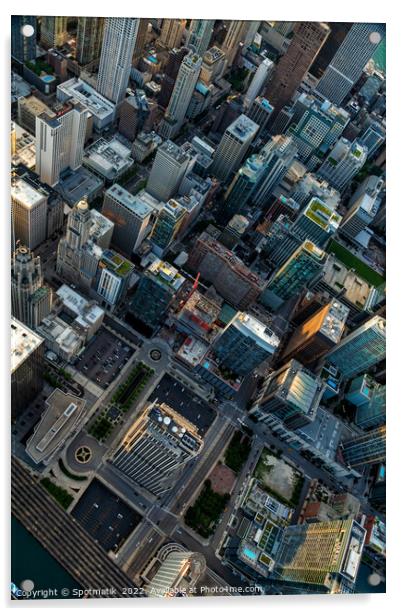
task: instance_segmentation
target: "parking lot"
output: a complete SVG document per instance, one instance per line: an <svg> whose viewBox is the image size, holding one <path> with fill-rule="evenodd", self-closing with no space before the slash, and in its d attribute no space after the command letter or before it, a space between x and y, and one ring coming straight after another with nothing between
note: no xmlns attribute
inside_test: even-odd
<svg viewBox="0 0 402 616"><path fill-rule="evenodd" d="M142 518L138 513L133 510L115 494L106 487L103 483L96 479L94 479L89 486L72 511L72 515L87 532L107 551L112 550L116 552L139 523Z"/></svg>
<svg viewBox="0 0 402 616"><path fill-rule="evenodd" d="M198 429L201 435L204 435L216 417L215 411L211 408L199 397L192 392L181 383L168 375L165 375L154 390L148 400L153 401L158 397L158 402L165 403L194 424Z"/></svg>
<svg viewBox="0 0 402 616"><path fill-rule="evenodd" d="M103 389L107 388L120 372L134 352L134 350L123 342L117 337L103 327L101 327L95 338L90 343L85 350L76 366L77 370Z"/></svg>

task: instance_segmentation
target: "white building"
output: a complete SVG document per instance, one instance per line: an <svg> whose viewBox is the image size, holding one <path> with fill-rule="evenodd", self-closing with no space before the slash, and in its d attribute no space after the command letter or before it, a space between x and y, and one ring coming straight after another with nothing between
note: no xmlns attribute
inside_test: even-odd
<svg viewBox="0 0 402 616"><path fill-rule="evenodd" d="M170 100L166 112L165 117L161 124L159 131L162 136L166 138L173 138L178 132L183 124L190 101L199 77L202 61L202 57L190 51L188 55L184 57L179 70Z"/></svg>
<svg viewBox="0 0 402 616"><path fill-rule="evenodd" d="M36 171L42 181L54 187L59 181L60 173L68 168L74 170L82 165L85 139L89 114L88 110L76 101L72 101L57 117L50 117L47 113L43 113L36 117Z"/></svg>
<svg viewBox="0 0 402 616"><path fill-rule="evenodd" d="M221 181L226 181L232 172L237 171L253 139L258 132L259 126L248 117L242 114L227 128L216 150L212 170Z"/></svg>
<svg viewBox="0 0 402 616"><path fill-rule="evenodd" d="M16 241L20 240L22 244L33 250L46 239L48 202L47 195L41 191L36 189L22 178L16 177L12 178L11 191L12 216L14 239Z"/></svg>
<svg viewBox="0 0 402 616"><path fill-rule="evenodd" d="M148 181L146 190L154 197L165 202L175 195L188 168L190 160L190 156L179 146L168 140L161 145L158 149Z"/></svg>
<svg viewBox="0 0 402 616"><path fill-rule="evenodd" d="M97 83L97 91L111 101L115 103L120 103L124 98L129 79L132 61L139 24L139 19L110 17L105 19L102 48Z"/></svg>
<svg viewBox="0 0 402 616"><path fill-rule="evenodd" d="M145 238L150 226L150 221L153 211L151 207L141 200L138 196L134 196L118 184L115 184L106 191L102 210L102 214L114 223L113 243L120 251L129 256L139 247Z"/></svg>
<svg viewBox="0 0 402 616"><path fill-rule="evenodd" d="M257 69L251 82L244 99L245 103L245 107L248 109L252 104L255 99L260 93L262 89L267 81L274 67L274 63L266 57L261 63Z"/></svg>
<svg viewBox="0 0 402 616"><path fill-rule="evenodd" d="M81 79L73 78L64 82L57 86L57 100L64 103L73 98L78 101L91 113L93 120L93 126L95 130L99 132L111 124L114 121L116 105L100 94L91 86Z"/></svg>
<svg viewBox="0 0 402 616"><path fill-rule="evenodd" d="M350 181L358 172L363 166L367 159L367 147L363 146L356 142L352 143L342 137L336 144L326 159L317 171L317 175L328 181L331 186L342 192Z"/></svg>

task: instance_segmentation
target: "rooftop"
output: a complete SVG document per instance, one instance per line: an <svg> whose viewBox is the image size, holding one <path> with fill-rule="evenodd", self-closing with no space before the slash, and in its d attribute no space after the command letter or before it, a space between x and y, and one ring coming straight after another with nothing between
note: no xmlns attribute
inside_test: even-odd
<svg viewBox="0 0 402 616"><path fill-rule="evenodd" d="M251 315L244 312L239 312L234 318L230 326L233 326L248 337L254 339L261 346L271 353L274 353L278 348L280 341L279 337L270 329L264 324Z"/></svg>
<svg viewBox="0 0 402 616"><path fill-rule="evenodd" d="M110 116L112 117L115 111L116 105L97 92L94 88L84 81L76 78L73 78L64 82L57 86L57 96L60 101L60 96L75 98L91 111L92 114L102 120Z"/></svg>
<svg viewBox="0 0 402 616"><path fill-rule="evenodd" d="M108 179L112 179L126 171L134 162L131 156L131 150L115 137L108 141L104 138L100 138L86 149L84 158L85 162Z"/></svg>
<svg viewBox="0 0 402 616"><path fill-rule="evenodd" d="M244 142L250 140L257 132L260 126L257 124L248 117L242 113L226 130L237 138Z"/></svg>
<svg viewBox="0 0 402 616"><path fill-rule="evenodd" d="M15 318L11 316L11 374L43 343L44 339Z"/></svg>
<svg viewBox="0 0 402 616"><path fill-rule="evenodd" d="M208 345L195 338L187 337L177 353L177 357L188 363L193 367L199 364L202 359L206 354L208 350Z"/></svg>
<svg viewBox="0 0 402 616"><path fill-rule="evenodd" d="M97 176L84 167L82 166L75 170L68 169L61 174L59 182L57 185L56 190L60 193L71 207L85 197L92 197L103 185L103 181Z"/></svg>
<svg viewBox="0 0 402 616"><path fill-rule="evenodd" d="M317 198L313 198L309 203L304 211L304 215L308 217L325 230L329 230L336 231L342 219L342 217L327 206L324 202Z"/></svg>
<svg viewBox="0 0 402 616"><path fill-rule="evenodd" d="M17 177L13 177L11 185L11 197L17 201L21 203L26 207L32 208L36 206L44 201L47 195L41 191L36 189L29 183L25 179Z"/></svg>
<svg viewBox="0 0 402 616"><path fill-rule="evenodd" d="M118 184L113 184L106 192L105 194L112 197L122 205L128 209L139 218L144 219L151 215L153 208L144 201L137 195L133 195L124 188Z"/></svg>
<svg viewBox="0 0 402 616"><path fill-rule="evenodd" d="M168 263L160 260L161 259L155 259L149 266L146 271L152 274L162 283L172 288L176 291L179 289L185 280L185 279L178 271L178 270Z"/></svg>
<svg viewBox="0 0 402 616"><path fill-rule="evenodd" d="M31 459L37 464L44 462L54 454L64 442L78 422L86 405L86 401L73 395L67 394L56 388L44 403L46 407L40 421L36 426L33 434L27 442L26 450Z"/></svg>
<svg viewBox="0 0 402 616"><path fill-rule="evenodd" d="M361 310L365 305L370 296L373 287L360 277L356 273L330 254L328 257L324 270L323 282L325 283L338 293L344 289L343 297Z"/></svg>

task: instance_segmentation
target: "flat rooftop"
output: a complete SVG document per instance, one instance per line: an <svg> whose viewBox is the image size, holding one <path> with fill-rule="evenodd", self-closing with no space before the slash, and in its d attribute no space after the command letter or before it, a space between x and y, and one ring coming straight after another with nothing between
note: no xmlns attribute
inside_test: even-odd
<svg viewBox="0 0 402 616"><path fill-rule="evenodd" d="M372 286L356 274L353 270L349 268L340 261L330 254L328 257L324 270L323 282L325 283L337 292L339 292L344 289L343 297L352 304L360 308L364 307L371 293Z"/></svg>
<svg viewBox="0 0 402 616"><path fill-rule="evenodd" d="M44 201L46 197L41 191L37 190L29 183L22 178L16 178L12 180L11 190L11 194L12 198L21 203L26 207L32 208Z"/></svg>
<svg viewBox="0 0 402 616"><path fill-rule="evenodd" d="M163 261L159 259L155 259L149 266L146 271L152 274L162 283L171 287L176 291L179 289L185 280L185 279L178 271L178 270L168 263Z"/></svg>
<svg viewBox="0 0 402 616"><path fill-rule="evenodd" d="M244 312L242 312L237 314L232 323L233 326L247 336L257 341L260 346L262 346L271 353L274 353L279 345L280 341L279 337L267 326L253 316Z"/></svg>
<svg viewBox="0 0 402 616"><path fill-rule="evenodd" d="M188 363L193 367L199 364L202 359L206 354L209 348L208 344L206 344L195 338L187 337L177 353L178 358Z"/></svg>
<svg viewBox="0 0 402 616"><path fill-rule="evenodd" d="M344 431L344 427L340 420L335 417L331 412L321 407L318 407L315 418L311 423L295 430L296 433L312 446L320 451L329 459L335 459L335 455L340 441Z"/></svg>
<svg viewBox="0 0 402 616"><path fill-rule="evenodd" d="M70 169L62 173L56 189L65 199L69 205L74 205L80 201L83 197L89 197L103 187L103 181L97 176L81 165L77 170L73 171Z"/></svg>
<svg viewBox="0 0 402 616"><path fill-rule="evenodd" d="M58 98L60 98L60 93L76 99L91 111L92 114L102 120L103 120L109 116L113 116L116 106L116 105L98 93L92 86L80 79L73 78L58 85L57 90Z"/></svg>
<svg viewBox="0 0 402 616"><path fill-rule="evenodd" d="M253 137L257 133L259 126L246 115L242 114L227 128L227 131L234 135L238 139L245 142Z"/></svg>
<svg viewBox="0 0 402 616"><path fill-rule="evenodd" d="M133 195L124 188L118 184L114 184L106 191L106 195L111 197L132 212L138 217L144 219L151 215L154 209L137 195Z"/></svg>
<svg viewBox="0 0 402 616"><path fill-rule="evenodd" d="M35 428L34 432L27 443L26 452L36 464L43 462L53 455L64 442L78 422L86 405L86 401L73 395L67 394L56 388L45 402L45 409L40 421Z"/></svg>
<svg viewBox="0 0 402 616"><path fill-rule="evenodd" d="M44 339L15 318L11 316L11 374L44 342Z"/></svg>

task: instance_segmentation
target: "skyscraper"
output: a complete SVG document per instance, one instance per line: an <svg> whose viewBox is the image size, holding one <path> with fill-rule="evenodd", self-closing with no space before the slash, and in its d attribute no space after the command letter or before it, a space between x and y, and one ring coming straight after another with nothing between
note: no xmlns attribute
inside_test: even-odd
<svg viewBox="0 0 402 616"><path fill-rule="evenodd" d="M160 326L167 310L185 280L178 270L166 262L157 259L150 264L143 274L140 280L130 303L128 319L139 323L145 329L146 333L152 333Z"/></svg>
<svg viewBox="0 0 402 616"><path fill-rule="evenodd" d="M347 317L349 313L349 309L337 300L333 300L316 312L295 330L281 356L281 361L287 361L291 358L295 358L306 366L313 365L321 357L339 342L344 331Z"/></svg>
<svg viewBox="0 0 402 616"><path fill-rule="evenodd" d="M327 256L325 252L319 248L309 240L305 240L302 245L298 248L271 279L262 295L260 301L266 306L273 308L279 307L284 301L298 294L315 279L322 270L325 264Z"/></svg>
<svg viewBox="0 0 402 616"><path fill-rule="evenodd" d="M380 203L378 196L384 185L384 181L380 178L376 176L369 176L354 194L349 202L349 209L347 213L344 217L340 229L341 232L352 239L356 238L360 232L372 223L378 211Z"/></svg>
<svg viewBox="0 0 402 616"><path fill-rule="evenodd" d="M11 17L11 54L13 58L23 63L34 60L36 56L36 33L37 24L35 16L13 15ZM29 25L33 27L33 32L32 36L28 36L22 32L25 25Z"/></svg>
<svg viewBox="0 0 402 616"><path fill-rule="evenodd" d="M258 67L248 88L244 98L245 106L248 110L256 98L260 93L274 68L274 63L266 57Z"/></svg>
<svg viewBox="0 0 402 616"><path fill-rule="evenodd" d="M100 56L104 25L104 17L78 17L78 22L76 44L76 60L82 65L87 65L100 57Z"/></svg>
<svg viewBox="0 0 402 616"><path fill-rule="evenodd" d="M224 183L229 178L232 172L236 171L245 156L250 145L258 130L258 125L243 114L233 122L226 130L216 150L212 170L215 175Z"/></svg>
<svg viewBox="0 0 402 616"><path fill-rule="evenodd" d="M271 80L266 89L264 95L274 107L273 120L278 114L284 106L290 103L293 95L300 84L326 39L330 31L329 27L325 23L313 22L298 22L295 26L291 43L285 54L281 58Z"/></svg>
<svg viewBox="0 0 402 616"><path fill-rule="evenodd" d="M293 430L309 424L314 421L324 390L321 380L296 360L291 358L290 362L268 376L264 383L261 391L252 409L259 421L263 421L268 416L272 414L283 422L285 426Z"/></svg>
<svg viewBox="0 0 402 616"><path fill-rule="evenodd" d="M189 31L189 35L187 45L191 45L200 56L203 56L209 48L209 44L211 40L215 20L198 19L200 20L192 20L190 26Z"/></svg>
<svg viewBox="0 0 402 616"><path fill-rule="evenodd" d="M272 137L268 143L263 148L260 153L262 161L262 168L258 178L258 182L252 196L252 200L256 205L261 206L265 205L275 186L282 180L297 154L297 149L291 137L287 137L283 135L277 135Z"/></svg>
<svg viewBox="0 0 402 616"><path fill-rule="evenodd" d="M308 239L312 241L319 247L325 247L332 235L338 230L342 217L330 208L321 200L317 198L313 198L296 219L291 228L292 232L298 237L303 240Z"/></svg>
<svg viewBox="0 0 402 616"><path fill-rule="evenodd" d="M273 110L272 106L267 99L261 96L257 96L252 103L247 112L248 117L257 124L259 125L258 137L259 136L263 135L270 119Z"/></svg>
<svg viewBox="0 0 402 616"><path fill-rule="evenodd" d="M139 19L129 18L114 18L105 18L105 22L97 85L97 90L104 96L115 103L120 103L124 98L130 75L131 65L139 23Z"/></svg>
<svg viewBox="0 0 402 616"><path fill-rule="evenodd" d="M213 352L220 363L230 370L241 376L245 376L274 355L279 345L279 339L273 331L267 326L251 315L241 311L234 316L213 344Z"/></svg>
<svg viewBox="0 0 402 616"><path fill-rule="evenodd" d="M202 61L202 57L190 51L184 58L179 69L170 100L163 120L158 130L162 136L169 139L177 135L183 125L187 110L200 73Z"/></svg>
<svg viewBox="0 0 402 616"><path fill-rule="evenodd" d="M381 42L385 35L385 23L354 23L336 52L325 71L317 86L316 90L323 96L334 103L340 105L359 78L369 60L373 57L374 53Z"/></svg>
<svg viewBox="0 0 402 616"><path fill-rule="evenodd" d="M133 64L136 64L141 57L146 43L147 35L148 31L149 21L147 18L142 18L138 21L140 21L137 33L135 46L133 56Z"/></svg>
<svg viewBox="0 0 402 616"><path fill-rule="evenodd" d="M350 333L337 344L335 348L328 353L327 358L329 361L337 366L345 378L350 378L369 369L385 358L386 352L386 322L384 318L376 315L370 319L365 323Z"/></svg>
<svg viewBox="0 0 402 616"><path fill-rule="evenodd" d="M164 206L159 213L157 217L150 236L150 240L153 245L153 252L162 258L171 244L177 236L182 225L186 214L186 210L179 202L174 199L170 199Z"/></svg>
<svg viewBox="0 0 402 616"><path fill-rule="evenodd" d="M12 417L13 420L24 411L27 405L32 402L42 389L43 385L43 365L44 339L14 317L11 317L11 395Z"/></svg>
<svg viewBox="0 0 402 616"><path fill-rule="evenodd" d="M67 29L68 17L64 17L56 16L58 17L43 16L41 23L41 31L40 42L46 49L61 46L67 41L68 35Z"/></svg>
<svg viewBox="0 0 402 616"><path fill-rule="evenodd" d="M102 214L114 223L112 242L117 249L126 255L130 257L135 250L139 247L146 236L152 213L152 208L138 197L134 196L118 184L114 184L105 192L102 210Z"/></svg>
<svg viewBox="0 0 402 616"><path fill-rule="evenodd" d="M367 159L367 148L361 145L356 141L352 143L341 137L317 171L318 176L328 181L329 184L341 192L345 189L351 180L363 166Z"/></svg>
<svg viewBox="0 0 402 616"><path fill-rule="evenodd" d="M167 201L172 197L176 195L182 180L187 170L190 160L189 154L180 147L168 139L158 148L148 180L146 190L154 197L162 201Z"/></svg>
<svg viewBox="0 0 402 616"><path fill-rule="evenodd" d="M343 585L352 593L358 572L363 550L366 531L353 519L294 525L290 526L285 529L277 560L277 569L278 578L285 581L312 585L314 587L321 587L321 591L335 593L344 592Z"/></svg>
<svg viewBox="0 0 402 616"><path fill-rule="evenodd" d="M152 493L159 496L172 489L178 478L178 474L188 462L199 454L203 446L203 441L194 425L166 404L160 404L154 403L145 408L125 436L121 444L117 449L112 459L114 466L131 479Z"/></svg>
<svg viewBox="0 0 402 616"><path fill-rule="evenodd" d="M240 42L244 41L248 30L249 25L248 21L232 20L229 25L226 36L221 47L226 57L226 67L231 67L238 51Z"/></svg>
<svg viewBox="0 0 402 616"><path fill-rule="evenodd" d="M12 218L14 241L19 241L30 249L34 249L46 239L47 235L47 224L48 196L44 191L38 190L25 179L20 177L15 174L12 178L11 185L11 196Z"/></svg>
<svg viewBox="0 0 402 616"><path fill-rule="evenodd" d="M202 279L213 284L218 293L228 302L235 307L242 310L247 310L257 300L264 288L264 281L248 268L244 264L237 256L205 232L198 237L189 257L187 264L190 270L195 273L200 272Z"/></svg>
<svg viewBox="0 0 402 616"><path fill-rule="evenodd" d="M23 246L19 246L13 255L11 273L11 301L12 313L18 320L22 322L30 328L35 329L43 319L48 315L51 310L52 304L52 290L44 284L40 261L40 257L34 257L30 250Z"/></svg>
<svg viewBox="0 0 402 616"><path fill-rule="evenodd" d="M363 434L358 435L346 440L341 443L339 453L342 459L346 465L352 468L364 465L380 463L385 460L386 446L386 427L383 425Z"/></svg>
<svg viewBox="0 0 402 616"><path fill-rule="evenodd" d="M82 104L73 100L71 103L66 103L61 113L55 118L50 116L45 112L36 117L36 172L40 175L40 180L54 187L59 181L61 172L68 168L74 170L81 166L83 158L84 148L89 112Z"/></svg>
<svg viewBox="0 0 402 616"><path fill-rule="evenodd" d="M180 47L181 41L183 37L184 32L186 23L186 19L164 19L163 22L159 42L168 49L172 49Z"/></svg>
<svg viewBox="0 0 402 616"><path fill-rule="evenodd" d="M182 61L189 51L187 47L182 47L179 49L173 49L169 51L168 58L166 65L164 74L162 79L161 88L158 98L158 104L166 109L168 105L175 83Z"/></svg>

